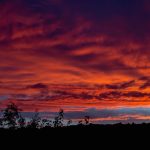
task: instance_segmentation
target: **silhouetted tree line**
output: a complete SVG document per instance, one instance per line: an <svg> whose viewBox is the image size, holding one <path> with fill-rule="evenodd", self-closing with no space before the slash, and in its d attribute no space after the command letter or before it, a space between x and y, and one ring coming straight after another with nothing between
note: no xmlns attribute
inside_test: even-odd
<svg viewBox="0 0 150 150"><path fill-rule="evenodd" d="M77 125L73 125L73 121L64 119L64 110L62 109L59 111L57 116L53 119L42 119L39 114L38 112L35 112L32 118L24 118L21 113L22 110L18 108L18 106L13 103L9 103L5 109L3 110L2 111L2 115L0 118L0 133L2 133L3 129L18 129L22 131L26 131L26 129L30 131L31 131L34 129L44 129L45 132L48 129L63 128L63 129L67 128L72 129L88 129L88 132L91 128L93 132L93 129L99 130L99 128L101 132L105 131L106 132L115 131L115 132L119 130L119 131L123 131L127 129L131 131L133 130L135 131L139 131L140 129L145 130L149 130L150 128L150 123L136 124L135 123L129 124L124 124L120 123L111 125L102 125L94 124L90 123L90 118L89 116L85 116L84 119L80 120ZM43 130L39 130L42 131L44 131Z"/></svg>
<svg viewBox="0 0 150 150"><path fill-rule="evenodd" d="M67 125L65 125L64 120L64 110L62 109L60 109L59 113L58 111L58 115L53 119L55 120L44 119L40 118L39 113L37 112L35 112L34 116L29 120L25 118L21 115L21 112L22 110L18 108L18 106L13 103L9 103L5 109L3 111L2 109L2 114L3 114L1 118L0 119L0 127L3 128L15 129L22 128L40 129L43 128L61 128L65 126L69 126L71 126L73 122L71 121L73 120L68 120L66 124ZM84 119L79 121L78 125L89 125L90 123L90 117L86 115Z"/></svg>

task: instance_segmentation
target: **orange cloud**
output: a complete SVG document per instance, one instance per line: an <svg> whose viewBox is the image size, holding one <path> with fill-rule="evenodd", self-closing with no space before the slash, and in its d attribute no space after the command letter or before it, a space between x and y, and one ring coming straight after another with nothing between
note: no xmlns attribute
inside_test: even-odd
<svg viewBox="0 0 150 150"><path fill-rule="evenodd" d="M131 0L129 9L126 3L118 1L109 4L105 2L95 0L91 2L88 0L86 4L77 0L70 3L65 0L48 0L44 1L40 0L35 1L23 0L22 1L16 0L13 3L9 0L0 2L0 7L1 11L0 18L0 96L1 109L9 101L14 101L27 111L33 111L36 107L41 111L47 111L51 109L55 111L61 107L67 108L68 111L74 110L79 111L83 111L92 107L99 109L109 108L149 106L150 91L149 76L150 71L149 52L150 45L149 40L150 26L148 1L137 2L135 7L135 1ZM39 83L48 86L44 89L26 88L32 85L39 85ZM106 12L109 6L110 11Z"/></svg>

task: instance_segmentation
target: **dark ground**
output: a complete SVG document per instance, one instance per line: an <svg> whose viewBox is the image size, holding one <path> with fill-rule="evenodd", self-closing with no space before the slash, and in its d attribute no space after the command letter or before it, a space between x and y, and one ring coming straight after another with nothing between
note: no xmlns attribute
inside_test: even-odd
<svg viewBox="0 0 150 150"><path fill-rule="evenodd" d="M28 149L32 144L33 149L37 149L38 146L42 147L39 149L43 150L68 149L88 149L85 147L87 147L92 150L97 150L114 149L135 149L137 146L139 150L140 149L144 150L145 149L149 149L150 137L150 124L146 124L136 125L135 124L129 125L115 124L117 125L96 125L78 126L74 126L58 128L54 128L34 129L29 128L19 129L15 130L11 129L8 130L0 129L0 144L6 143L4 147L11 146L11 149L15 148L18 145L22 145L18 147L20 148L18 149Z"/></svg>
<svg viewBox="0 0 150 150"><path fill-rule="evenodd" d="M49 136L56 135L76 135L81 137L83 134L83 136L88 135L108 135L110 136L122 134L122 135L131 134L129 135L133 134L133 135L138 133L147 134L150 136L150 124L129 124L125 125L121 124L109 125L96 125L93 124L89 125L82 125L72 126L57 128L53 128L47 127L40 129L30 128L12 129L0 129L0 135L10 135L8 136L14 135L18 136L25 135L32 135L30 136L39 135L45 135Z"/></svg>

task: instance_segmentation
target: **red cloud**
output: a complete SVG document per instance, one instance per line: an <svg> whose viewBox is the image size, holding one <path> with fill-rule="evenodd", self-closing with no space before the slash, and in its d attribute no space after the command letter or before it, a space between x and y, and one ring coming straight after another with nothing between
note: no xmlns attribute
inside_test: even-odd
<svg viewBox="0 0 150 150"><path fill-rule="evenodd" d="M150 53L149 34L150 33L149 8L148 1L144 0L145 3L136 3L137 6L129 5L134 8L127 10L122 5L118 8L119 4L114 6L114 4L109 6L112 13L106 12L102 7L106 7L107 4L101 2L102 5L97 5L93 2L94 9L87 11L91 3L89 0L86 4L87 8L84 7L84 2L67 3L63 0L48 0L44 1L40 0L35 1L23 0L21 1L17 0L13 1L0 2L0 8L1 12L0 17L0 79L2 82L0 88L0 94L4 97L10 96L8 100L1 101L1 108L9 101L14 101L25 109L25 111L32 111L37 108L41 111L46 111L50 109L55 111L61 107L67 108L68 112L75 108L78 111L87 109L92 107L97 108L114 108L128 106L128 107L145 106L149 106L149 80L143 81L136 79L149 76L150 66L149 57Z"/></svg>

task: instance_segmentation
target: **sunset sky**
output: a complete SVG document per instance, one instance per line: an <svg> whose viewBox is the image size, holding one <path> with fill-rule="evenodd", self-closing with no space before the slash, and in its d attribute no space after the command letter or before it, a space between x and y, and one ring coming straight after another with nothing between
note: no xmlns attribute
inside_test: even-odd
<svg viewBox="0 0 150 150"><path fill-rule="evenodd" d="M137 122L135 123L147 122L150 118L150 0L0 0L0 109L4 108L8 102L15 102L25 112L29 114L35 111L39 111L46 115L53 116L61 107L65 112L66 118L78 120L88 114L95 123Z"/></svg>

